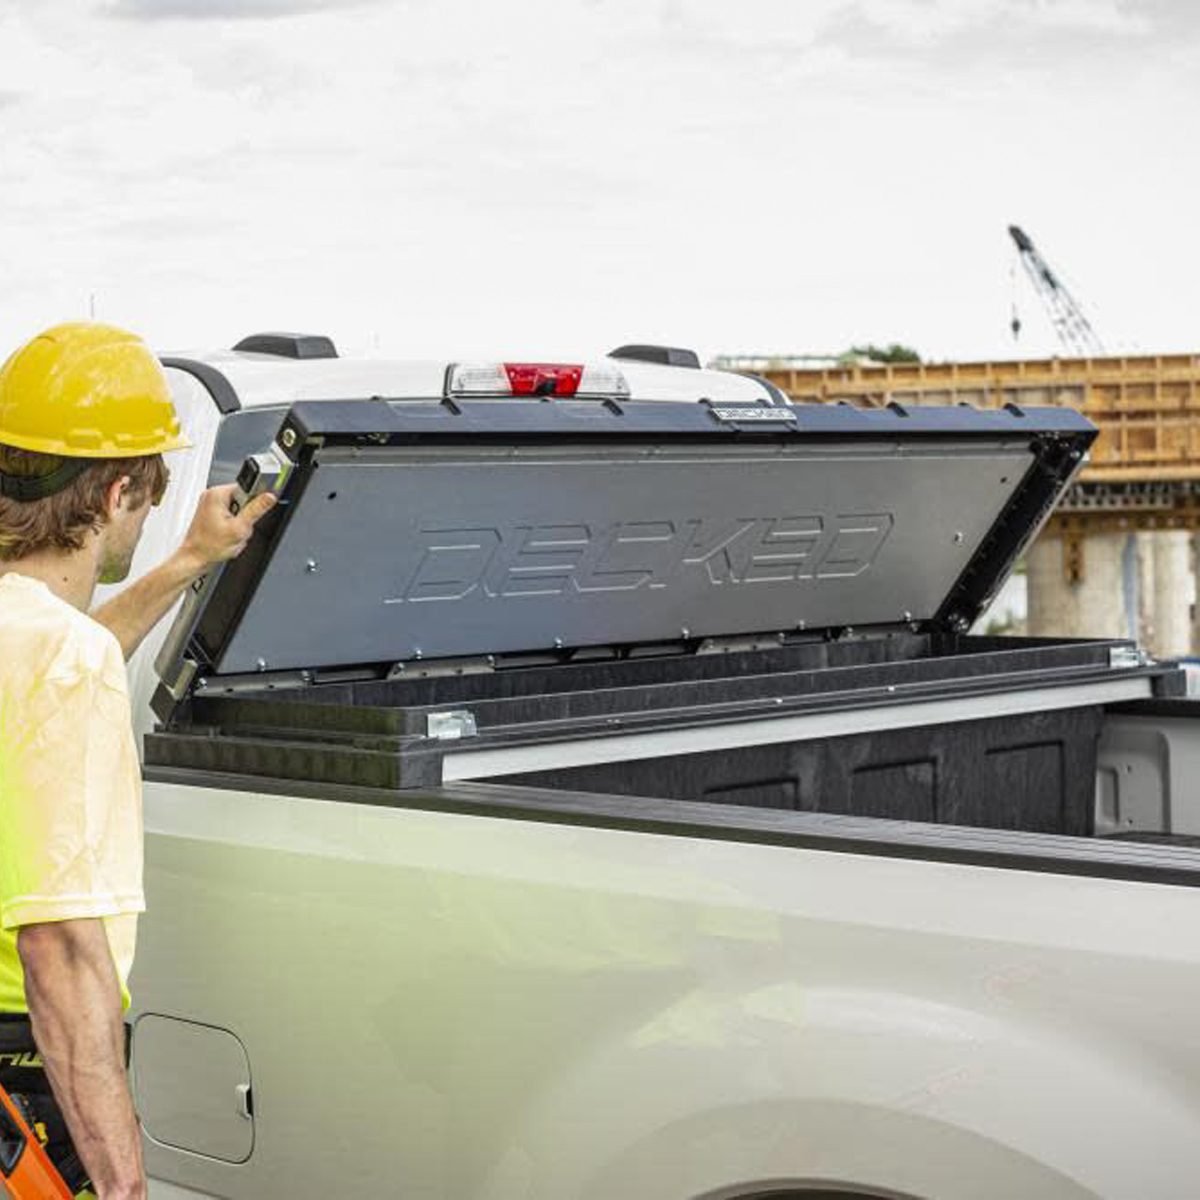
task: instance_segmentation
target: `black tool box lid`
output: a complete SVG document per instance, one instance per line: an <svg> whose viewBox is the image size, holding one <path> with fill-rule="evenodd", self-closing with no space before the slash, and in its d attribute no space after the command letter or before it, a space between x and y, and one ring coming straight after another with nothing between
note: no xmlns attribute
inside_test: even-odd
<svg viewBox="0 0 1200 1200"><path fill-rule="evenodd" d="M188 647L197 680L462 659L544 652L566 656L599 646L632 650L758 635L788 637L863 628L966 629L992 597L1084 458L1096 430L1068 409L794 407L509 399L471 402L331 401L297 403L281 426L276 447L295 463L279 506L263 521L249 549L226 569L201 613Z"/></svg>

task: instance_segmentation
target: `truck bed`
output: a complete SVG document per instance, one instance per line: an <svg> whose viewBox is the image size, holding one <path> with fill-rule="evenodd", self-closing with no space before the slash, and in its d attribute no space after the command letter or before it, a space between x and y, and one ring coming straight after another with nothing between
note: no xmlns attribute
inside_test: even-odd
<svg viewBox="0 0 1200 1200"><path fill-rule="evenodd" d="M1192 928L1200 853L1118 841L533 789L501 781L399 791L203 775L152 767L147 782L148 920L135 973L134 1066L152 1176L186 1190L163 1198L414 1194L434 1200L745 1200L766 1195L975 1200L1185 1200L1200 1163L1200 1058L1190 1037L1200 958ZM253 1117L238 1114L237 1088L252 1088Z"/></svg>

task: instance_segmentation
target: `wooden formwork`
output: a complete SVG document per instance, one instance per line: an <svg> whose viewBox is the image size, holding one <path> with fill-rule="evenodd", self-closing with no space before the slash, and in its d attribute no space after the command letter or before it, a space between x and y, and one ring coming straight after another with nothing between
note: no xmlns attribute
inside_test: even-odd
<svg viewBox="0 0 1200 1200"><path fill-rule="evenodd" d="M862 365L822 368L795 367L782 360L754 364L754 368L798 402L849 401L858 404L970 404L978 406L1017 406L1060 405L1080 408L1101 431L1081 479L1086 483L1131 483L1200 480L1200 354L1168 355L994 362Z"/></svg>

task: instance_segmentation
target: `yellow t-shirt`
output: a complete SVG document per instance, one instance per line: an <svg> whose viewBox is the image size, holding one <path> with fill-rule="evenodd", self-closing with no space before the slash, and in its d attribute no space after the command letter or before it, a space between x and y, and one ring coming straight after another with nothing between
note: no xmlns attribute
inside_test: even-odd
<svg viewBox="0 0 1200 1200"><path fill-rule="evenodd" d="M25 925L86 918L103 918L126 1006L130 1002L126 983L133 959L138 913L144 910L141 778L132 725L126 671L120 646L111 632L55 595L43 582L11 572L0 576L0 1012L27 1012L23 973L16 946L17 929Z"/></svg>

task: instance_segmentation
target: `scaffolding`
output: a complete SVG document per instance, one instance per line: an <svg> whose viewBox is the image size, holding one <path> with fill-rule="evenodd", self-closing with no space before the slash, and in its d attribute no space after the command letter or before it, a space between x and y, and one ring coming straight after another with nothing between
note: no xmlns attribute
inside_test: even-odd
<svg viewBox="0 0 1200 1200"><path fill-rule="evenodd" d="M977 407L1058 405L1074 407L1089 417L1101 431L1080 480L1065 498L1054 519L1061 533L1116 532L1149 529L1200 529L1200 354L1182 354L960 363L849 364L816 368L788 358L724 359L721 364L765 376L798 403L852 403L858 405L970 404Z"/></svg>

